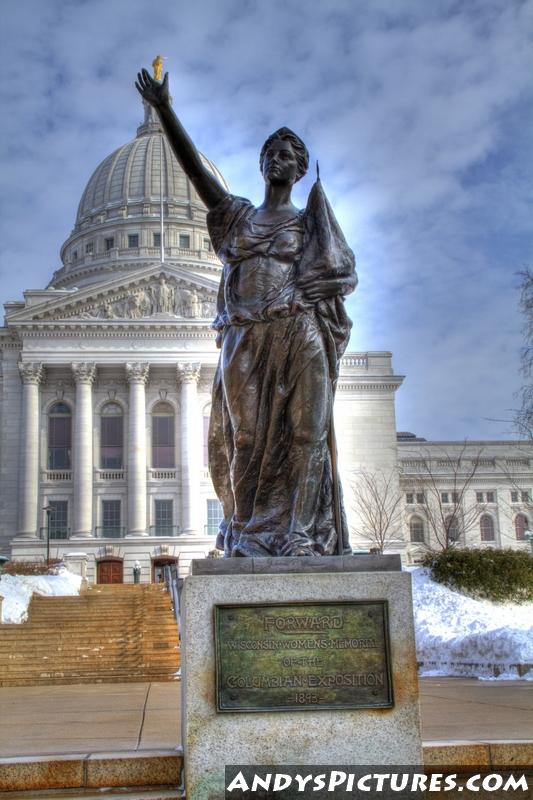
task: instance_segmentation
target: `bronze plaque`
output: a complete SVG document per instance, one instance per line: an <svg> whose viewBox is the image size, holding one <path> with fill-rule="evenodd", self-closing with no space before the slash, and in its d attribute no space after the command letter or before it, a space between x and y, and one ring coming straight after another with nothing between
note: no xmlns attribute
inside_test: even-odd
<svg viewBox="0 0 533 800"><path fill-rule="evenodd" d="M296 603L261 605L215 605L216 686L217 712L233 712L359 708L385 708L393 706L387 609L387 600L372 601Z"/></svg>

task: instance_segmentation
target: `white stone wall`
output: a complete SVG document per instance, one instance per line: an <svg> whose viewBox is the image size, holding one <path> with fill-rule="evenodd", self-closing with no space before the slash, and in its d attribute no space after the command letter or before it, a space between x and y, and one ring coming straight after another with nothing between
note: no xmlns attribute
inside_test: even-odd
<svg viewBox="0 0 533 800"><path fill-rule="evenodd" d="M525 514L533 528L533 443L516 441L472 441L467 444L459 442L420 442L399 442L399 467L401 471L401 486L404 501L403 508L405 537L409 544L409 560L416 560L429 549L439 550L442 546L427 520L426 503L437 506L433 484L439 493L447 492L450 498L454 490L460 494L464 491L459 513L467 522L457 546L507 548L530 550L530 542L517 540L514 523L517 513ZM425 544L410 543L409 522L415 514L425 521ZM480 517L486 513L492 518L494 526L494 541L481 541ZM417 491L425 493L425 504L408 504L406 495ZM445 463L448 459L461 460L464 467L452 468ZM513 503L510 492L519 492L519 501ZM521 492L527 492L531 500L523 502ZM487 491L493 494L495 502L487 502ZM451 513L454 503L442 507ZM472 461L479 458L479 467L473 468ZM466 477L473 469L474 473L471 481ZM478 501L477 493L483 494L483 501ZM424 464L429 464L430 476Z"/></svg>
<svg viewBox="0 0 533 800"><path fill-rule="evenodd" d="M401 385L403 377L394 375L391 360L391 354L387 352L349 353L343 358L335 405L335 424L339 458L339 467L344 493L344 503L351 535L352 546L357 550L369 550L376 543L357 534L362 522L354 494L354 487L362 470L379 481L390 476L393 483L390 492L398 492L395 402L395 392ZM402 531L396 525L394 534L395 550L403 550Z"/></svg>
<svg viewBox="0 0 533 800"><path fill-rule="evenodd" d="M92 525L102 526L102 499L121 499L122 525L128 531L128 422L132 392L126 378L126 365L132 358L149 363L149 377L145 387L144 437L146 452L146 533L154 522L154 499L168 499L174 502L174 524L182 530L179 538L156 539L150 536L127 538L116 541L89 539L51 542L51 554L63 557L72 552L86 552L88 579L94 579L97 561L106 545L124 559L124 580L133 580L133 562L141 560L144 581L150 577L152 559L165 547L169 555L180 555L180 571L185 573L190 558L199 557L215 546L214 537L207 535L207 500L216 498L203 458L203 415L209 413L211 384L218 355L211 334L188 327L189 339L183 332L154 337L136 332L90 336L86 329L70 333L51 332L48 338L37 331L25 333L22 349L5 335L2 339L2 371L0 385L0 551L20 557L43 557L44 541L12 541L18 530L22 389L18 360L45 363L44 378L39 387L39 472L37 529L46 527L45 507L51 499L69 501L69 525L72 530L76 498L73 480L52 481L47 470L48 409L60 399L76 411L76 389L71 366L73 360L96 364L96 376L92 385L92 456L94 466L92 488ZM353 499L353 486L361 469L369 473L395 473L398 491L403 495L421 479L416 469L408 465L429 455L437 460L439 452L460 453L463 443L396 442L395 393L403 379L393 373L390 353L347 354L342 363L335 408L335 424L346 510L351 528L357 528L357 513ZM533 491L533 446L528 443L504 442L482 442L469 445L471 454L480 452L485 460L473 482L465 502L475 502L475 491L495 491L496 502L483 509L494 516L496 538L487 546L529 548L529 543L516 541L513 523L516 512L523 511L533 523L533 503L511 503L510 492L516 486ZM184 535L184 459L183 393L177 368L184 362L203 365L186 413L195 415L195 453L197 478L195 535ZM100 416L103 405L111 400L120 404L124 414L124 476L118 480L103 479L100 468ZM156 477L151 465L152 409L162 399L175 409L175 468L165 477ZM415 560L426 547L409 543L409 518L421 510L402 504L402 526L388 551L404 552L407 545L407 559ZM461 541L470 546L481 546L478 524ZM351 542L356 549L370 549L372 543L354 535ZM440 475L443 491L450 488L449 474ZM514 465L507 475L501 468L507 461ZM516 469L516 459L523 463Z"/></svg>

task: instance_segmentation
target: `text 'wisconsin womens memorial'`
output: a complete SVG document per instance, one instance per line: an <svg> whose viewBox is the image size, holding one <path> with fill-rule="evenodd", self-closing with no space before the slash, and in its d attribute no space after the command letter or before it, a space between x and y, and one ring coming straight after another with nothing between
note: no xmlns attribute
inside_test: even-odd
<svg viewBox="0 0 533 800"><path fill-rule="evenodd" d="M322 763L421 763L414 640L409 576L401 573L399 557L351 556L337 470L332 414L339 364L351 330L342 298L356 286L354 261L317 178L304 213L291 204L291 188L307 169L309 157L304 143L286 127L268 137L259 156L265 187L264 203L256 209L249 201L229 194L207 169L170 105L167 74L161 83L142 70L136 87L158 114L174 152L209 211L207 219L211 240L223 264L215 322L221 354L215 376L209 436L209 467L224 514L217 543L227 558L193 561L183 589L183 732L186 791L193 798L223 796L226 764L302 764ZM324 727L334 726L336 735L325 740Z"/></svg>

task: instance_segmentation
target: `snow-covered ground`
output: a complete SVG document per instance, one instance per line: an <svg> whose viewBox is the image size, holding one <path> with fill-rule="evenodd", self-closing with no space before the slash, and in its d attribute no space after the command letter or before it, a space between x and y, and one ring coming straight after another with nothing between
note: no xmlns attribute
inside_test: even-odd
<svg viewBox="0 0 533 800"><path fill-rule="evenodd" d="M487 679L515 679L520 677L533 680L533 668L528 674L520 675L516 665L533 664L533 603L518 604L514 603L497 604L484 600L473 599L450 589L432 580L428 568L411 569L414 613L418 661L423 663L420 674L426 676L469 676Z"/></svg>
<svg viewBox="0 0 533 800"><path fill-rule="evenodd" d="M533 668L526 674L520 675L516 665L533 664L533 603L521 604L496 604L488 601L472 599L431 580L429 570L422 568L408 569L412 577L414 613L418 661L423 663L421 676L466 676L494 679L526 678L533 681ZM4 575L0 577L0 595L4 597L2 608L2 622L7 623L19 623L25 621L32 593L54 596L79 594L81 578L64 569L56 576L14 576Z"/></svg>
<svg viewBox="0 0 533 800"><path fill-rule="evenodd" d="M81 577L70 572L62 567L57 575L41 576L18 576L4 575L0 576L0 594L3 598L1 616L1 621L5 623L19 623L26 620L28 607L33 593L51 596L63 596L79 594L81 583Z"/></svg>

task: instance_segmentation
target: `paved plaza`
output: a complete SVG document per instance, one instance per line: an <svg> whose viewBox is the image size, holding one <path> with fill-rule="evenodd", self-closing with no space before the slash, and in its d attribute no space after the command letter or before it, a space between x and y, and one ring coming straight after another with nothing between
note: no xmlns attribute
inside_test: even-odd
<svg viewBox="0 0 533 800"><path fill-rule="evenodd" d="M0 703L2 723L0 727L0 757L79 753L169 750L181 745L180 724L180 683L132 683L0 688ZM481 681L463 678L422 678L420 682L423 743L518 741L533 741L533 683L524 681Z"/></svg>

